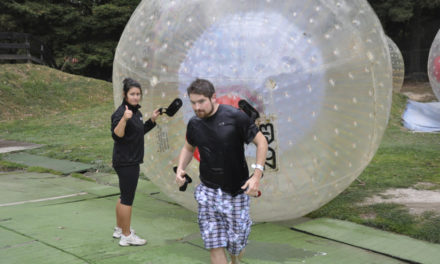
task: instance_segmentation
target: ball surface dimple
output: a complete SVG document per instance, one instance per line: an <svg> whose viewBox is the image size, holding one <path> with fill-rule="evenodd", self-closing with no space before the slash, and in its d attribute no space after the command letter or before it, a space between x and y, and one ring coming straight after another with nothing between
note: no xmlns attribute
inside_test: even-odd
<svg viewBox="0 0 440 264"><path fill-rule="evenodd" d="M390 53L392 67L393 71L392 70L393 82L393 91L398 92L401 90L404 80L405 73L403 56L402 55L398 47L392 39L387 36L388 37L386 37Z"/></svg>

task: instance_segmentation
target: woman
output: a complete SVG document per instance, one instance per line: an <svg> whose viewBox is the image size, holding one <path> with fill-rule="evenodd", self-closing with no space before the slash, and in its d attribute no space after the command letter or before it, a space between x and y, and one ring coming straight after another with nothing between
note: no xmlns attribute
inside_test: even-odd
<svg viewBox="0 0 440 264"><path fill-rule="evenodd" d="M114 238L120 238L119 246L140 245L144 245L147 241L138 237L130 227L132 211L132 206L138 181L140 168L138 164L143 163L144 149L144 135L156 126L155 122L160 113L158 109L154 110L150 119L143 123L142 114L139 110L140 106L139 103L142 96L142 92L140 84L133 79L127 78L123 80L123 87L124 99L122 103L111 117L111 129L114 142L113 157L112 162L119 179L119 185L121 194L116 205L116 225L113 235Z"/></svg>

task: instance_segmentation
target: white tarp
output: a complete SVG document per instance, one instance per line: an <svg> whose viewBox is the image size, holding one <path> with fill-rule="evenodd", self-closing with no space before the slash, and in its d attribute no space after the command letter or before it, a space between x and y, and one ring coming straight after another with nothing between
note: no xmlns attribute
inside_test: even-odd
<svg viewBox="0 0 440 264"><path fill-rule="evenodd" d="M440 132L440 102L421 103L416 101L408 100L407 105L402 117L403 119L403 125L410 130L417 132Z"/></svg>

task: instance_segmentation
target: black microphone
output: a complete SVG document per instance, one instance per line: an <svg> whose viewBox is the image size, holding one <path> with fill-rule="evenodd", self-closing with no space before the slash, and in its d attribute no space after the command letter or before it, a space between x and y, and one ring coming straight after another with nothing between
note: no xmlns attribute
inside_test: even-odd
<svg viewBox="0 0 440 264"><path fill-rule="evenodd" d="M260 117L260 116L257 110L245 100L243 99L238 102L238 105L240 109L241 109L250 117L253 122Z"/></svg>
<svg viewBox="0 0 440 264"><path fill-rule="evenodd" d="M182 105L182 100L179 98L175 98L172 103L167 107L169 108L161 108L159 109L160 113L161 114L165 113L169 116L171 117L180 109Z"/></svg>

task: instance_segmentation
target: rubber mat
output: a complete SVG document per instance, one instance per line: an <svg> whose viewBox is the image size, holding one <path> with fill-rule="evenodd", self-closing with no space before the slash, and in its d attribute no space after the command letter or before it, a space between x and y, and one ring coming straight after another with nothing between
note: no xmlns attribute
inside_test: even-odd
<svg viewBox="0 0 440 264"><path fill-rule="evenodd" d="M34 166L41 167L58 171L64 174L69 174L75 172L81 172L93 168L93 166L89 164L82 163L63 160L54 159L46 157L40 156L24 153L13 153L4 157L5 160L12 162L29 166Z"/></svg>
<svg viewBox="0 0 440 264"><path fill-rule="evenodd" d="M350 222L324 218L320 218L293 226L294 230L298 230L322 237L328 238L337 241L389 255L414 262L421 263L439 263L440 257L440 245L418 240L405 236L379 230Z"/></svg>

